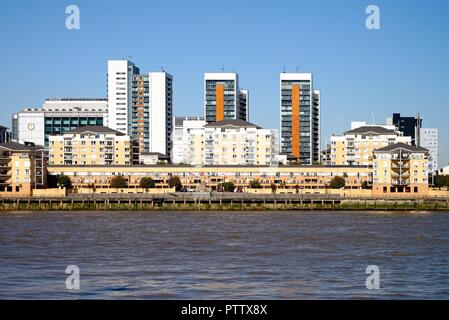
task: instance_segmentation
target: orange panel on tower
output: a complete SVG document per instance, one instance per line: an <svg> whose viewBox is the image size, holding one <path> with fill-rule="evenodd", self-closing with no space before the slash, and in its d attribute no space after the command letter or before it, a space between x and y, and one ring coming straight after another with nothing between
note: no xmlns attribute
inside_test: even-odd
<svg viewBox="0 0 449 320"><path fill-rule="evenodd" d="M299 85L293 85L292 88L292 145L292 155L299 160L300 158L300 89Z"/></svg>
<svg viewBox="0 0 449 320"><path fill-rule="evenodd" d="M216 122L224 120L224 85L220 84L217 84L216 87Z"/></svg>

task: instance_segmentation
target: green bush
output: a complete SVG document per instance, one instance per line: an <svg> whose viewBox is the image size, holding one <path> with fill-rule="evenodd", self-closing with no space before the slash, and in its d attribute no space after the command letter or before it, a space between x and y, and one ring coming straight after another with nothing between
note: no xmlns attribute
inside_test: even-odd
<svg viewBox="0 0 449 320"><path fill-rule="evenodd" d="M155 188L156 184L154 180L150 177L145 177L140 180L140 187L143 188L148 189Z"/></svg>
<svg viewBox="0 0 449 320"><path fill-rule="evenodd" d="M339 176L335 176L331 181L330 184L330 188L333 189L340 189L344 188L346 183L344 178Z"/></svg>
<svg viewBox="0 0 449 320"><path fill-rule="evenodd" d="M128 187L128 183L127 179L122 176L116 176L111 180L110 187L113 188L119 189L126 188Z"/></svg>

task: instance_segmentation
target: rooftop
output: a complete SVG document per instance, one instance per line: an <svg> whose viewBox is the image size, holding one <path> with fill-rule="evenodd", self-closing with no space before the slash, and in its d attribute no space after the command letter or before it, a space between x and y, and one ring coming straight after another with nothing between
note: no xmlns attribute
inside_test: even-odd
<svg viewBox="0 0 449 320"><path fill-rule="evenodd" d="M381 126L362 126L355 129L347 131L343 134L362 134L383 135L399 135L399 133L393 130L390 130L385 128Z"/></svg>
<svg viewBox="0 0 449 320"><path fill-rule="evenodd" d="M205 126L207 128L215 128L232 127L236 127L255 128L260 129L262 128L252 123L244 121L245 120L236 119L238 120L225 120L219 121L215 123L210 123Z"/></svg>
<svg viewBox="0 0 449 320"><path fill-rule="evenodd" d="M391 145L375 150L375 152L390 152L395 151L400 149L411 152L418 153L427 153L428 151L428 149L420 147L410 145L403 143L397 143L392 145Z"/></svg>
<svg viewBox="0 0 449 320"><path fill-rule="evenodd" d="M90 132L95 133L111 134L115 134L119 136L125 136L125 134L121 132L112 129L104 126L82 126L84 127L79 127L70 131L64 133L67 134L73 134Z"/></svg>
<svg viewBox="0 0 449 320"><path fill-rule="evenodd" d="M65 102L69 102L86 101L84 102L91 101L108 101L108 99L106 98L49 98L44 100L47 102L58 102L56 101Z"/></svg>
<svg viewBox="0 0 449 320"><path fill-rule="evenodd" d="M30 145L25 145L15 142L5 142L7 143L0 144L0 148L5 149L12 151L33 151L41 149L43 149L43 147L42 146Z"/></svg>

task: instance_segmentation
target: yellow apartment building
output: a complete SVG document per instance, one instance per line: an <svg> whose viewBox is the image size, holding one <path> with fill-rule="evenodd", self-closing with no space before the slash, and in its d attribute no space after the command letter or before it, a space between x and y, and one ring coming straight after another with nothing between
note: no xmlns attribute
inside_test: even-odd
<svg viewBox="0 0 449 320"><path fill-rule="evenodd" d="M373 195L380 195L392 193L400 195L403 194L407 195L414 194L426 194L428 191L428 150L421 147L417 147L401 143L391 145L374 151L373 169Z"/></svg>
<svg viewBox="0 0 449 320"><path fill-rule="evenodd" d="M49 137L49 165L130 165L139 163L139 145L137 141L122 133L103 126L87 126L74 129L61 135L54 135Z"/></svg>
<svg viewBox="0 0 449 320"><path fill-rule="evenodd" d="M361 126L361 127L350 130L346 132L341 136L331 136L331 147L330 164L333 165L362 165L360 166L372 165L373 159L373 154L374 150L398 143L411 144L411 137L404 136L398 131L388 129L382 126Z"/></svg>
<svg viewBox="0 0 449 320"><path fill-rule="evenodd" d="M46 181L47 173L46 169L47 155L43 147L31 145L23 145L16 142L7 142L0 145L0 195L32 195L32 189L42 188L46 187Z"/></svg>
<svg viewBox="0 0 449 320"><path fill-rule="evenodd" d="M275 163L276 147L275 134L274 130L264 129L254 124L241 120L223 120L216 122L210 123L201 128L191 129L189 134L190 158L188 163L194 165L270 165Z"/></svg>

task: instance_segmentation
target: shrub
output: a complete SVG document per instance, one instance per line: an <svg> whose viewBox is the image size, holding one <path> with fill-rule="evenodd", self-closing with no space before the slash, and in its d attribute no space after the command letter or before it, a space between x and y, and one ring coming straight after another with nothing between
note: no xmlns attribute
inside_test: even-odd
<svg viewBox="0 0 449 320"><path fill-rule="evenodd" d="M177 192L181 191L182 187L183 187L180 178L177 176L173 176L168 180L168 184L170 188L172 188L174 187Z"/></svg>
<svg viewBox="0 0 449 320"><path fill-rule="evenodd" d="M250 186L250 188L254 189L258 189L262 188L262 187L259 181L257 180L251 180L249 184Z"/></svg>
<svg viewBox="0 0 449 320"><path fill-rule="evenodd" d="M56 179L57 185L57 186L64 187L68 189L71 189L72 187L72 183L70 177L63 175L58 175Z"/></svg>
<svg viewBox="0 0 449 320"><path fill-rule="evenodd" d="M110 187L113 188L119 189L126 188L128 187L128 183L127 179L122 176L116 176L111 180Z"/></svg>
<svg viewBox="0 0 449 320"><path fill-rule="evenodd" d="M331 181L330 184L330 188L333 189L341 189L345 187L345 180L344 178L339 176L335 176Z"/></svg>
<svg viewBox="0 0 449 320"><path fill-rule="evenodd" d="M156 185L154 180L150 177L145 177L140 180L140 187L146 189L155 188Z"/></svg>
<svg viewBox="0 0 449 320"><path fill-rule="evenodd" d="M221 187L224 192L234 192L235 190L235 186L233 182L225 182L220 184Z"/></svg>

